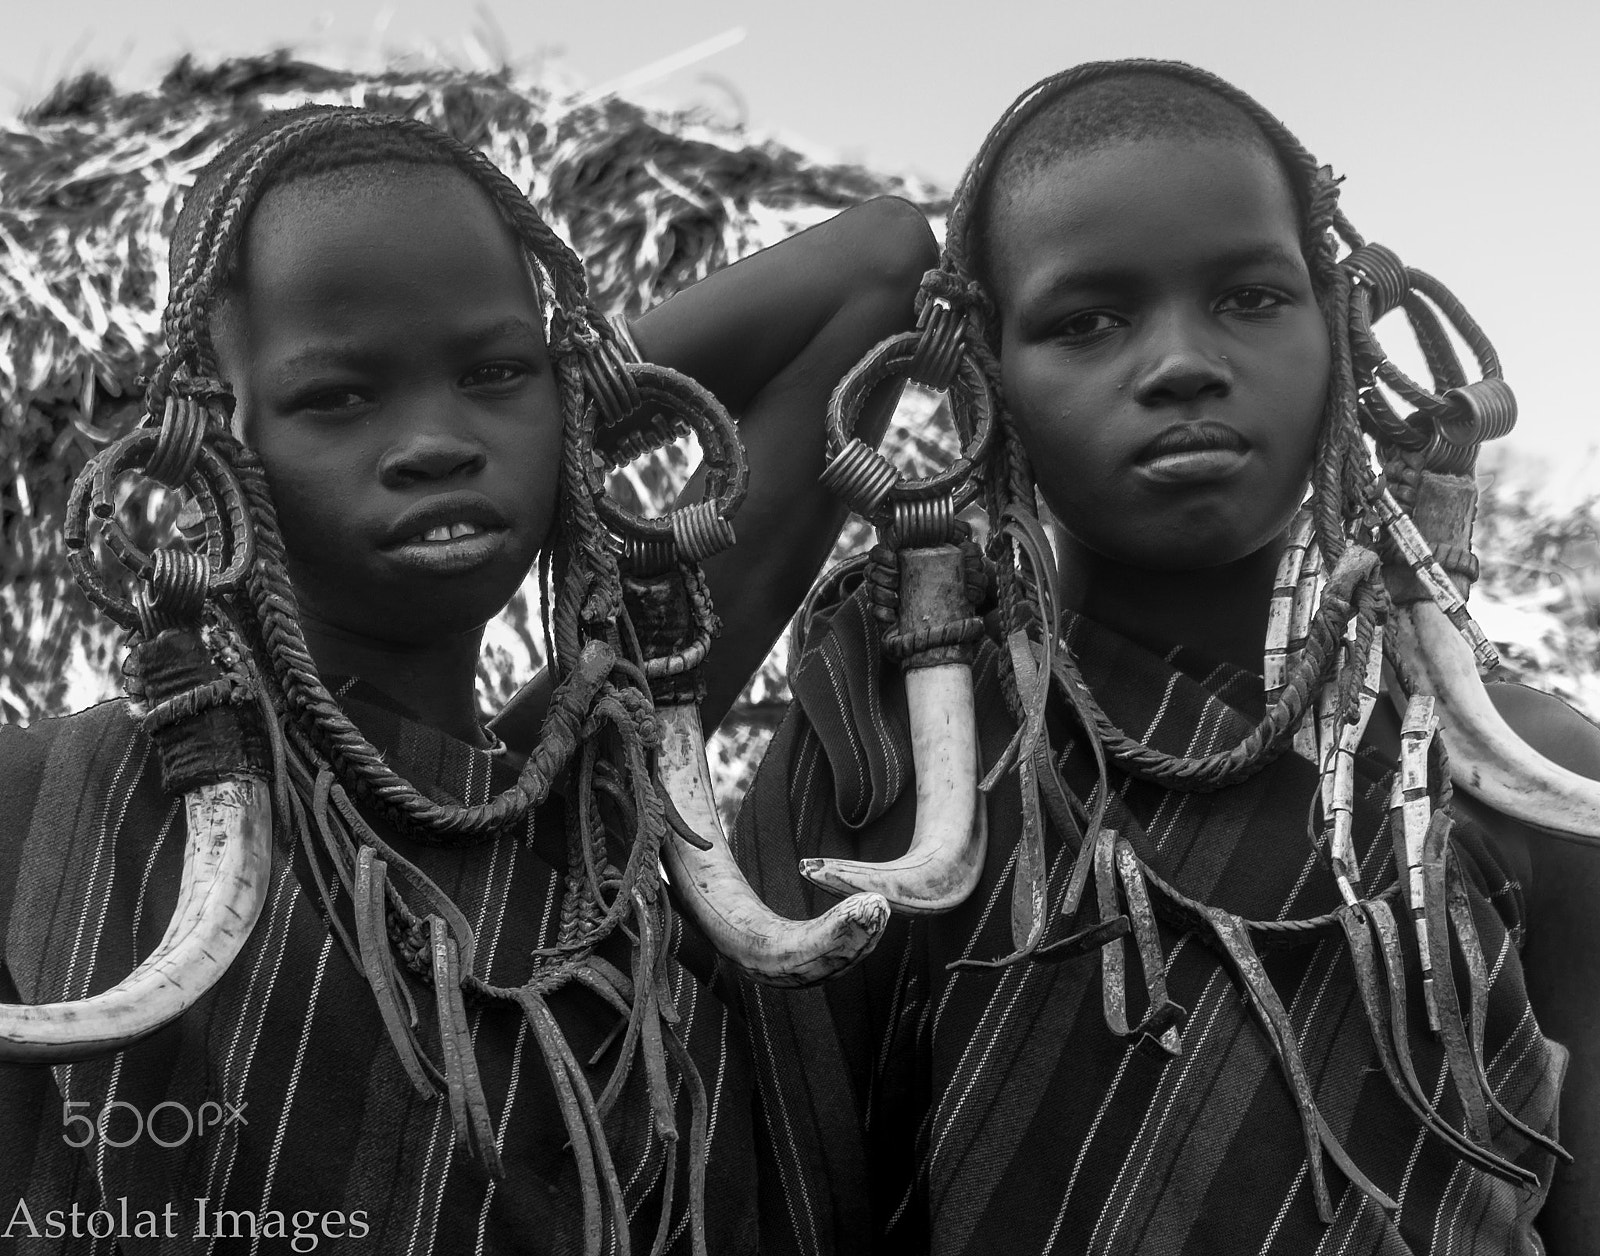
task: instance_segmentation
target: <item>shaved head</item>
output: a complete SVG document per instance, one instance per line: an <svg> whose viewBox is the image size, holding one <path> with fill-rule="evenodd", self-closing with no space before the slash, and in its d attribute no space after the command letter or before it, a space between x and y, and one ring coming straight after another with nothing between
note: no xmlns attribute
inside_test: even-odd
<svg viewBox="0 0 1600 1256"><path fill-rule="evenodd" d="M1059 95L1021 125L1000 150L977 205L974 225L975 259L979 280L992 289L994 251L990 231L1038 174L1070 158L1124 144L1152 140L1222 140L1253 149L1280 165L1301 210L1305 209L1304 194L1261 127L1239 106L1201 85L1152 69L1134 69L1089 80Z"/></svg>

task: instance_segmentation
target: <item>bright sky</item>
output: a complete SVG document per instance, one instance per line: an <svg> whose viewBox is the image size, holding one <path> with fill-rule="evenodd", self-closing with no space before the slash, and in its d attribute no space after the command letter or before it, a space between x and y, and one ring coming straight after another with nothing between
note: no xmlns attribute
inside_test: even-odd
<svg viewBox="0 0 1600 1256"><path fill-rule="evenodd" d="M389 52L428 49L470 65L484 47L530 67L554 57L575 80L601 87L720 35L729 46L655 81L649 90L675 102L694 100L742 111L752 126L884 169L921 173L949 186L1005 104L1035 79L1081 60L1136 55L1182 58L1221 73L1274 109L1319 157L1347 176L1344 204L1360 230L1450 283L1496 340L1523 407L1512 445L1544 460L1544 480L1559 497L1600 488L1600 416L1587 371L1600 355L1591 339L1600 266L1594 246L1600 145L1600 5L1575 0L1143 0L1088 5L1054 0L789 0L637 0L490 0L476 7L418 0L275 0L270 4L222 4L183 0L11 0L0 45L0 109L16 109L69 72L105 68L123 85L147 84L177 55L258 52L283 43L345 63L370 64Z"/></svg>

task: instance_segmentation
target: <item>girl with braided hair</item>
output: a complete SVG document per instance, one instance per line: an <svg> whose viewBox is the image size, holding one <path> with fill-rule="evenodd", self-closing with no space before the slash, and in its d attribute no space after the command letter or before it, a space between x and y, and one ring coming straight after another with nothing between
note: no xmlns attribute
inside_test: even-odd
<svg viewBox="0 0 1600 1256"><path fill-rule="evenodd" d="M940 867L973 875L964 900L918 897L937 854L922 848L922 747L888 657L907 635L956 644L965 630L900 629L921 549L833 582L809 603L792 707L744 804L735 843L760 892L802 914L842 889L879 885L904 912L862 965L815 991L751 990L759 1075L779 1119L768 1141L801 1252L1196 1253L1600 1252L1600 852L1594 845L1600 730L1558 701L1514 685L1489 685L1494 705L1474 726L1450 706L1452 670L1473 628L1455 584L1471 580L1472 452L1510 414L1493 349L1447 290L1360 236L1338 209L1336 181L1257 103L1212 75L1172 62L1083 65L1031 87L995 126L957 191L941 266L924 280L915 362L942 362L953 399L996 420L985 455L977 420L967 423L968 457L982 462L993 595L971 661L980 790L973 837ZM1507 721L1578 808L1489 789L1494 768L1471 733L1491 718ZM1412 321L1433 382L1418 385L1387 360L1370 324L1393 308ZM865 453L840 444L829 476L872 508L894 496ZM935 510L905 498L875 515L888 545ZM856 374L873 378L913 352L879 347ZM1487 378L1468 383L1456 331Z"/></svg>
<svg viewBox="0 0 1600 1256"><path fill-rule="evenodd" d="M4 1236L24 1251L314 1250L320 1242L360 1252L755 1252L759 1234L749 1053L707 937L672 909L658 870L673 817L654 777L670 758L653 704L658 663L627 610L630 552L601 518L596 467L674 432L725 407L740 417L750 472L743 555L714 553L727 525L738 442L723 439L708 479L718 501L683 510L696 614L717 593L723 642L697 676L713 728L822 561L844 514L797 464L822 465L822 418L830 384L875 339L911 323L911 294L933 251L922 215L900 201L875 201L744 261L615 331L590 304L581 265L512 183L475 150L409 118L316 106L268 117L225 148L203 172L176 225L165 356L149 382L150 423L96 460L75 495L69 538L86 592L130 630L129 700L0 736L0 1057L0 1107ZM496 732L479 725L472 691L481 632L537 563L544 576L549 672ZM116 484L138 470L192 495L191 542L140 552L116 519ZM134 571L136 593L100 573L110 556ZM636 339L655 366L624 367L622 344Z"/></svg>

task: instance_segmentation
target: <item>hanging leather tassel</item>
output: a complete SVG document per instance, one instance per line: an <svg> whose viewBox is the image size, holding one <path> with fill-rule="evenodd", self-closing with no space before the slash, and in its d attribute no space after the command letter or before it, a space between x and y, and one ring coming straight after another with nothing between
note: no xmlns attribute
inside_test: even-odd
<svg viewBox="0 0 1600 1256"><path fill-rule="evenodd" d="M328 790L332 780L332 773L323 765L313 785L309 825L298 800L298 789L290 793L296 800L297 826L304 855L313 877L326 919L354 964L362 967L361 951L351 940L338 911L336 895L328 883L311 832L313 826L343 887L354 903L354 889L350 858L351 842L333 834L328 809Z"/></svg>
<svg viewBox="0 0 1600 1256"><path fill-rule="evenodd" d="M1025 718L996 763L979 783L979 794L988 795L1014 763L1017 769L1022 813L1022 830L1012 870L1011 928L1014 951L996 960L960 960L951 967L993 968L1007 966L1035 955L1048 925L1048 869L1044 841L1045 824L1041 793L1040 760L1052 758L1045 727L1051 677L1049 661L1056 649L1053 564L1048 559L1048 544L1041 531L1035 537L1026 526L1037 522L1018 520L1009 525L1008 535L1019 556L1025 556L1035 574L1037 610L1044 635L1042 644L1035 644L1024 627L1015 629L1007 637L1007 648ZM1075 830L1063 829L1063 838Z"/></svg>
<svg viewBox="0 0 1600 1256"><path fill-rule="evenodd" d="M1319 1217L1327 1225L1335 1219L1322 1157L1326 1150L1351 1183L1388 1212L1397 1211L1398 1205L1360 1172L1317 1110L1309 1078L1289 1016L1262 966L1242 919L1218 909L1202 906L1201 911L1235 967L1264 1026L1291 1087L1301 1117L1309 1174Z"/></svg>
<svg viewBox="0 0 1600 1256"><path fill-rule="evenodd" d="M1432 815L1425 838L1421 864L1424 882L1424 908L1427 919L1427 938L1431 951L1431 969L1435 976L1435 1004L1451 1079L1463 1107L1467 1131L1472 1139L1481 1145L1489 1141L1487 1105L1460 1004L1452 963L1446 898L1445 865L1451 822L1447 812L1437 811Z"/></svg>
<svg viewBox="0 0 1600 1256"><path fill-rule="evenodd" d="M1123 942L1119 939L1101 948L1103 1012L1107 1027L1118 1037L1128 1037L1125 959ZM1102 830L1094 849L1093 862L1099 914L1102 921L1119 915L1116 886L1115 854L1116 830L1107 828Z"/></svg>
<svg viewBox="0 0 1600 1256"><path fill-rule="evenodd" d="M545 1000L536 990L524 987L514 995L543 1054L576 1161L584 1209L585 1256L600 1256L605 1236L605 1208L608 1204L620 1256L627 1256L630 1246L626 1204L605 1136L603 1122L581 1068Z"/></svg>
<svg viewBox="0 0 1600 1256"><path fill-rule="evenodd" d="M1461 867L1453 851L1446 850L1447 903L1448 909L1469 975L1469 1045L1483 1095L1503 1120L1520 1134L1546 1151L1571 1163L1573 1157L1559 1143L1524 1123L1503 1105L1491 1086L1486 1070L1483 1045L1487 1008L1487 968Z"/></svg>
<svg viewBox="0 0 1600 1256"><path fill-rule="evenodd" d="M674 1098L666 1066L666 1054L662 1031L662 977L657 970L660 954L653 909L635 891L636 919L638 930L635 982L636 1000L643 1008L640 1019L642 1027L641 1044L656 1131L665 1142L674 1143L677 1139Z"/></svg>
<svg viewBox="0 0 1600 1256"><path fill-rule="evenodd" d="M503 1173L498 1147L479 1075L473 1043L461 991L462 967L457 943L445 921L437 915L428 916L432 953L436 1008L447 1089L457 1145L471 1153L498 1179Z"/></svg>
<svg viewBox="0 0 1600 1256"><path fill-rule="evenodd" d="M1038 665L1032 642L1020 628L1011 634L1008 643L1019 692L1028 695L1027 717L1017 758L1023 822L1021 838L1016 848L1011 915L1014 954L1010 959L1027 954L1036 948L1044 930L1047 910L1046 868L1043 834L1044 824L1036 770L1036 753L1043 731L1048 697L1049 669Z"/></svg>
<svg viewBox="0 0 1600 1256"><path fill-rule="evenodd" d="M1052 821L1063 834L1076 834L1078 851L1071 869L1058 914L1059 918L1069 921L1076 915L1093 861L1095 847L1077 823L1074 811L1075 801L1064 787L1047 738L1039 748L1040 759L1049 756L1049 762L1039 766L1036 778L1042 785L1041 793ZM1124 913L1107 920L1101 920L1081 930L1038 947L1032 954L1033 960L1053 963L1089 953L1127 935L1131 930L1131 923ZM1097 800L1089 831L1092 835L1101 832L1100 822L1105 806L1103 789Z"/></svg>
<svg viewBox="0 0 1600 1256"><path fill-rule="evenodd" d="M424 1056L415 1034L417 1018L403 979L396 969L387 928L387 893L386 866L370 847L363 847L358 855L354 899L354 909L359 949L359 963L365 973L393 1047L418 1094L429 1099L438 1094L424 1067ZM403 996L408 1002L404 1010L399 1003Z"/></svg>
<svg viewBox="0 0 1600 1256"><path fill-rule="evenodd" d="M1499 1163L1445 1121L1422 1094L1407 1056L1403 1072L1395 1044L1390 1002L1385 993L1376 955L1372 917L1372 902L1340 907L1335 913L1343 929L1375 1049L1392 1090L1412 1112L1424 1128L1469 1163L1486 1171L1499 1173Z"/></svg>
<svg viewBox="0 0 1600 1256"><path fill-rule="evenodd" d="M421 899L424 915L435 915L442 919L455 943L460 971L472 972L475 955L474 931L457 905L423 872L393 848L368 825L342 787L334 783L329 792L329 797L337 813L349 827L353 846L370 846L386 861L389 877L401 877Z"/></svg>
<svg viewBox="0 0 1600 1256"><path fill-rule="evenodd" d="M276 833L284 850L290 849L295 836L304 832L303 824L288 829L284 827L294 810L291 800L288 746L269 689L250 650L242 650L239 657L255 694L260 726L267 740L272 770L273 813Z"/></svg>
<svg viewBox="0 0 1600 1256"><path fill-rule="evenodd" d="M1411 1100L1408 1106L1428 1112L1427 1125L1469 1162L1489 1173L1520 1185L1537 1186L1537 1176L1475 1143L1444 1120L1421 1085L1415 1071L1410 1050L1407 1010L1407 988L1403 956L1400 947L1398 924L1386 901L1375 899L1365 904L1383 962L1390 995L1389 1025L1395 1057Z"/></svg>
<svg viewBox="0 0 1600 1256"><path fill-rule="evenodd" d="M1019 570L1025 561L1033 576L1033 594L1029 604L1030 616L1042 634L1037 654L1025 627L1014 628L1007 635L1007 650L1013 662L1022 656L1026 671L1014 674L1018 699L1027 715L979 787L980 793L990 792L1018 758L1032 751L1042 730L1050 669L1058 651L1059 579L1048 537L1036 518L1009 505L1002 513L1001 537L1010 544Z"/></svg>
<svg viewBox="0 0 1600 1256"><path fill-rule="evenodd" d="M311 813L330 860L347 894L352 891L354 870L351 856L352 844L348 839L348 834L335 835L330 818L331 792L336 782L331 769L325 764L319 766L314 784L311 801Z"/></svg>
<svg viewBox="0 0 1600 1256"><path fill-rule="evenodd" d="M1160 946L1159 935L1152 905L1141 867L1130 843L1118 835L1114 840L1116 863L1146 984L1147 1011L1133 1032L1148 1035L1172 1056L1182 1055L1181 1028L1186 1018L1186 1009L1169 999L1165 978L1165 957Z"/></svg>
<svg viewBox="0 0 1600 1256"><path fill-rule="evenodd" d="M620 1009L626 1019L618 1060L598 1101L598 1109L602 1116L608 1116L621 1093L641 1048L644 1023L649 1013L648 999L634 995L638 987L630 980L627 994ZM578 977L594 988L593 979Z"/></svg>
<svg viewBox="0 0 1600 1256"><path fill-rule="evenodd" d="M690 1201L689 1210L692 1256L707 1256L704 1208L709 1131L709 1105L703 1082L680 1035L675 1030L667 1036L667 1046L682 1076L687 1080L691 1099L691 1124L689 1148Z"/></svg>

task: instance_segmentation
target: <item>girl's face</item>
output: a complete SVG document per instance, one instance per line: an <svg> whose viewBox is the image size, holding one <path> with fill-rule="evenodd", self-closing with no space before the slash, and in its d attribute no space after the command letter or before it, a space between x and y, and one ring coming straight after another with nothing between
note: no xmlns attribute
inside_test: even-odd
<svg viewBox="0 0 1600 1256"><path fill-rule="evenodd" d="M267 192L248 225L241 262L243 279L216 331L223 372L235 391L242 437L260 454L269 478L303 615L330 628L386 642L421 644L477 629L504 606L535 560L551 527L558 488L563 425L557 386L544 340L539 297L515 238L480 189L454 172L400 167L368 183L322 174Z"/></svg>
<svg viewBox="0 0 1600 1256"><path fill-rule="evenodd" d="M1199 569L1238 560L1266 546L1280 533L1304 496L1328 381L1330 346L1300 246L1300 216L1285 177L1267 152L1235 140L1158 140L1130 142L1065 158L1028 177L991 215L993 280L1002 329L1001 365L1007 402L1029 454L1039 490L1064 527L1082 546L1115 561L1157 570Z"/></svg>

